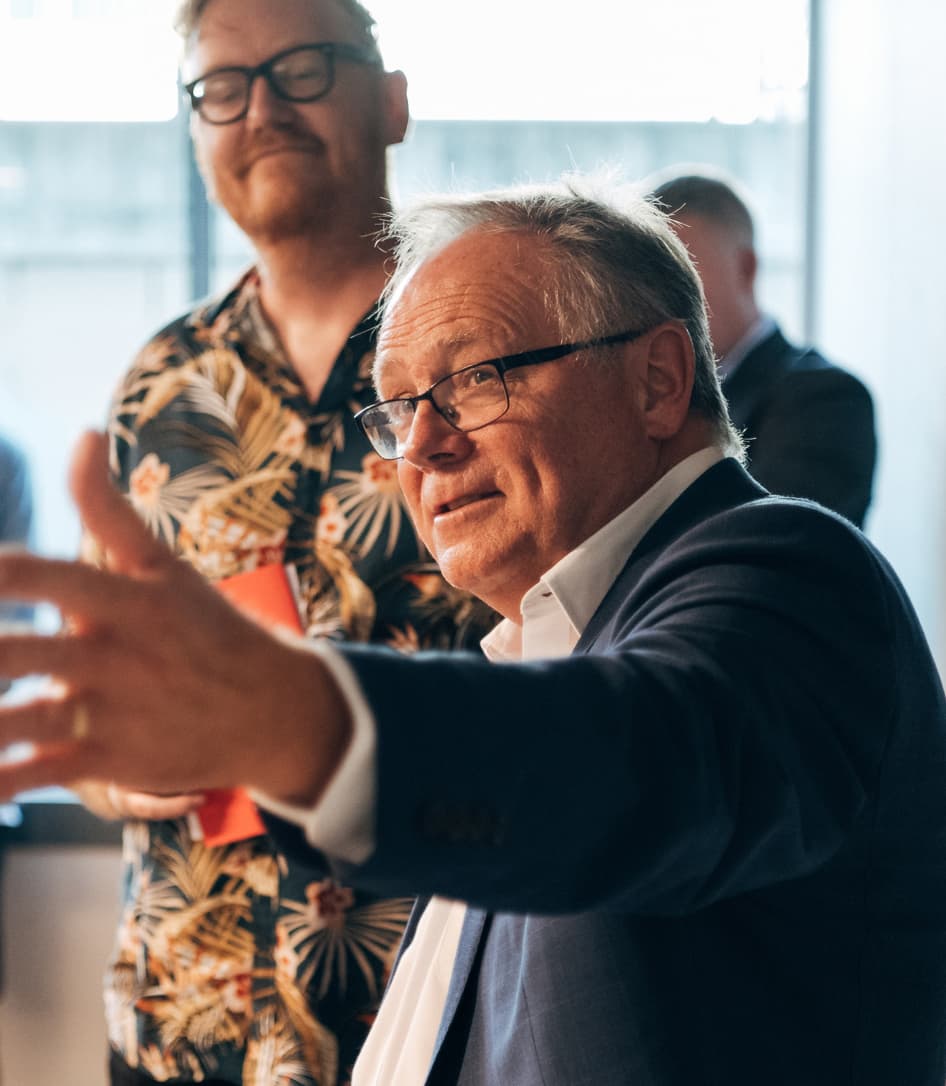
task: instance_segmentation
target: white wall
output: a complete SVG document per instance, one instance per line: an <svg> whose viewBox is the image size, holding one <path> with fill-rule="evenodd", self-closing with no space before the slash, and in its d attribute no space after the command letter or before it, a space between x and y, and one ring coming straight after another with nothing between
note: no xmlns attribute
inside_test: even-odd
<svg viewBox="0 0 946 1086"><path fill-rule="evenodd" d="M4 854L2 886L3 992L0 1002L0 1082L5 1086L104 1086L105 1076L106 1040L102 1006L102 974L118 921L120 854L119 847L32 847L12 847Z"/></svg>
<svg viewBox="0 0 946 1086"><path fill-rule="evenodd" d="M876 499L868 530L903 578L923 621L942 670L946 674L946 269L943 262L946 245L946 88L946 5L940 0L820 0L825 92L820 120L818 226L815 339L827 354L861 373L874 390L879 415L880 465Z"/></svg>

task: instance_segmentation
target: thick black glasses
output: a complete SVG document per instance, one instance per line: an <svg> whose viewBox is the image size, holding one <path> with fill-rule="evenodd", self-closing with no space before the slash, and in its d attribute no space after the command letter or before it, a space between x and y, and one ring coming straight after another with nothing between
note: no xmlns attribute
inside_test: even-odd
<svg viewBox="0 0 946 1086"><path fill-rule="evenodd" d="M358 412L355 417L378 456L388 460L401 459L418 405L427 400L450 426L461 432L470 432L487 426L501 418L509 409L509 395L504 374L511 369L553 361L580 351L632 341L644 334L646 330L624 332L590 340L560 345L489 360L465 367L440 379L419 395L392 399L373 404Z"/></svg>
<svg viewBox="0 0 946 1086"><path fill-rule="evenodd" d="M336 60L344 60L380 68L380 58L373 48L344 43L321 42L300 45L281 51L255 67L225 67L214 70L185 85L193 110L204 120L211 124L222 125L240 121L248 112L252 85L257 78L263 77L275 95L290 102L313 102L327 95L334 85Z"/></svg>

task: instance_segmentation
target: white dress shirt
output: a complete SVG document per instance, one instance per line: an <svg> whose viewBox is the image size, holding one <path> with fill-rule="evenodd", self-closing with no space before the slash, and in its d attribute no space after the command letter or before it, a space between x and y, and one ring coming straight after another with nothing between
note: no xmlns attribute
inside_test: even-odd
<svg viewBox="0 0 946 1086"><path fill-rule="evenodd" d="M520 623L505 619L481 642L485 655L496 662L568 656L641 538L682 492L724 455L716 448L705 448L679 463L634 503L559 562L522 598ZM410 946L403 953L354 1070L353 1086L422 1086L427 1077L441 1021L466 908L464 903L433 898L423 913ZM257 797L269 810L304 827L309 841L327 854L358 863L368 857L373 847L376 739L375 720L353 673L339 653L323 645L315 648L335 675L350 706L354 722L354 735L345 759L315 810L303 810Z"/></svg>

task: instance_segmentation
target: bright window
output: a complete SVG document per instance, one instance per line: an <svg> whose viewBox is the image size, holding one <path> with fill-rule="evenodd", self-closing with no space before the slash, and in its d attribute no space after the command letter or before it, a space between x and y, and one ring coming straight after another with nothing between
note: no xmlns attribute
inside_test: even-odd
<svg viewBox="0 0 946 1086"><path fill-rule="evenodd" d="M806 0L781 0L777 5L750 0L670 0L660 5L618 4L611 0L586 0L556 18L554 5L533 0L478 0L475 5L438 4L426 0L376 0L372 8L383 29L382 44L387 63L403 68L410 78L414 114L424 120L488 120L752 123L758 121L805 120L806 110L808 29Z"/></svg>
<svg viewBox="0 0 946 1086"><path fill-rule="evenodd" d="M189 155L186 118L178 109L176 39L169 28L175 0L0 0L0 428L20 441L33 465L41 550L71 554L79 532L63 483L70 447L81 428L104 423L111 392L138 345L187 305L195 289L223 286L249 258L248 244L224 218L212 215L209 233L203 226L204 207ZM669 0L655 8L595 0L564 10L543 0L485 0L463 5L425 0L371 0L387 62L407 71L415 123L409 140L395 157L396 191L402 199L428 189L484 187L612 164L632 179L677 162L704 162L728 169L755 194L760 222L763 302L797 335L802 324L808 29L807 0Z"/></svg>
<svg viewBox="0 0 946 1086"><path fill-rule="evenodd" d="M171 120L177 114L178 100L175 67L180 46L171 25L174 0L13 0L0 6L0 121L29 122L142 122Z"/></svg>

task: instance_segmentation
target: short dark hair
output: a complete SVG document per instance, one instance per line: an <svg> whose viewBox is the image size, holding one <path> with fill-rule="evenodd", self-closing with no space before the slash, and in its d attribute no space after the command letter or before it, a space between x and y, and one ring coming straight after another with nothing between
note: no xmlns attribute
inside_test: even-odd
<svg viewBox="0 0 946 1086"><path fill-rule="evenodd" d="M385 294L386 304L396 297L402 284L420 264L469 231L525 232L548 243L558 255L554 274L544 286L546 307L564 340L585 340L628 328L643 329L671 319L685 325L695 351L695 378L690 407L711 421L718 444L736 458L744 455L743 443L731 424L719 384L701 282L685 248L672 229L666 215L638 194L609 186L604 192L596 180L571 176L558 185L524 186L483 194L433 197L393 215L387 235L396 245L397 264Z"/></svg>
<svg viewBox="0 0 946 1086"><path fill-rule="evenodd" d="M652 189L651 198L672 218L679 215L694 215L711 220L741 235L748 245L754 244L754 227L752 215L745 199L737 192L735 184L709 173L690 172L672 176L660 182Z"/></svg>
<svg viewBox="0 0 946 1086"><path fill-rule="evenodd" d="M361 41L354 43L370 47L378 54L376 21L364 5L357 0L329 0L353 17ZM186 46L192 36L197 30L201 19L210 0L182 0L178 7L174 20L174 26ZM313 4L326 2L326 0L312 0Z"/></svg>

